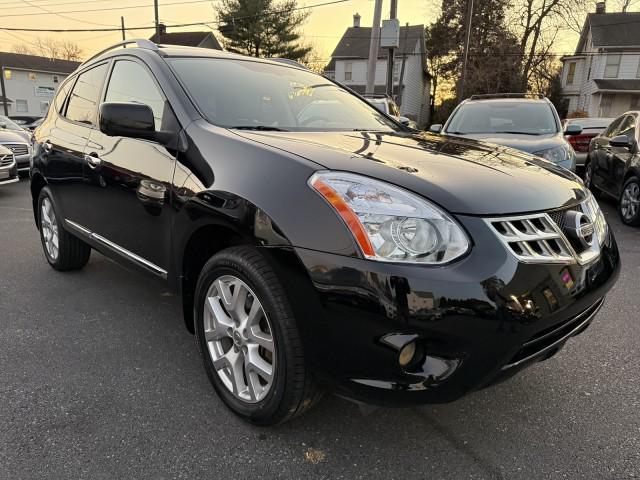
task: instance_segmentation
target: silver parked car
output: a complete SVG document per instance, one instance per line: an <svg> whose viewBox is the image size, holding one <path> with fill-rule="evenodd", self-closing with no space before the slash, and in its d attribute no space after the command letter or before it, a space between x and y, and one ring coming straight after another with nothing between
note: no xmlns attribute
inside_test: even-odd
<svg viewBox="0 0 640 480"><path fill-rule="evenodd" d="M16 182L18 181L18 176L15 159L13 153L7 148L0 145L0 185Z"/></svg>
<svg viewBox="0 0 640 480"><path fill-rule="evenodd" d="M5 116L0 115L0 144L12 151L15 157L17 165L19 171L28 171L32 154L31 145L31 133L27 131Z"/></svg>

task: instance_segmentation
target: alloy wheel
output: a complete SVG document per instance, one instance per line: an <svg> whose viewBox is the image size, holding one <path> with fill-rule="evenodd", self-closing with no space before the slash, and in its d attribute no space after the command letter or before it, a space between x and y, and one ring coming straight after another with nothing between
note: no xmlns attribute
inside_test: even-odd
<svg viewBox="0 0 640 480"><path fill-rule="evenodd" d="M212 284L206 296L204 310L204 335L208 351L217 374L224 385L237 398L248 403L260 402L269 392L273 383L275 371L275 345L273 331L260 301L246 283L233 275L225 275L217 278Z"/></svg>
<svg viewBox="0 0 640 480"><path fill-rule="evenodd" d="M49 256L53 261L57 260L59 252L59 238L57 221L50 199L45 197L42 201L41 206L40 222L42 234L46 251Z"/></svg>
<svg viewBox="0 0 640 480"><path fill-rule="evenodd" d="M620 203L620 208L622 215L625 220L632 220L636 217L637 213L640 208L640 186L635 182L630 182L625 188L622 195Z"/></svg>

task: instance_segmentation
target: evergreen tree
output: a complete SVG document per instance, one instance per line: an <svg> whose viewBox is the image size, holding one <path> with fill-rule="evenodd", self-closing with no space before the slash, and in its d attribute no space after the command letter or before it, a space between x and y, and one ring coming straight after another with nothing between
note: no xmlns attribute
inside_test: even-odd
<svg viewBox="0 0 640 480"><path fill-rule="evenodd" d="M296 60L303 58L308 54L311 48L300 43L299 29L308 17L308 12L292 10L296 7L296 0L287 0L277 3L272 0L223 0L218 18L224 26L219 29L225 39L225 45L228 51L259 57L281 57Z"/></svg>

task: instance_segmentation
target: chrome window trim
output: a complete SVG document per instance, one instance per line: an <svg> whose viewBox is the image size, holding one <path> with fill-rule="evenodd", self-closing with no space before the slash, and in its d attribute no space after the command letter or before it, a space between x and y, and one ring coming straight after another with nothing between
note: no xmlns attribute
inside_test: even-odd
<svg viewBox="0 0 640 480"><path fill-rule="evenodd" d="M105 246L138 264L150 270L164 279L167 279L168 272L157 265L115 243L79 224L65 218L65 223L77 231L83 234L93 240Z"/></svg>

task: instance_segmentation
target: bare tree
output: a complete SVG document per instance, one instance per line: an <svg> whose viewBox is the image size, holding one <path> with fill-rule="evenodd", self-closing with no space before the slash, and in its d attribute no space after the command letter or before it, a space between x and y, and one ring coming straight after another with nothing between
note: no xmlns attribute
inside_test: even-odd
<svg viewBox="0 0 640 480"><path fill-rule="evenodd" d="M59 59L77 61L81 59L82 53L82 49L75 43L69 40L56 41L48 37L44 38L38 37L30 44L22 43L13 45L11 50L15 53L37 55L52 59Z"/></svg>
<svg viewBox="0 0 640 480"><path fill-rule="evenodd" d="M59 58L66 60L77 61L81 60L82 50L76 43L67 40L60 42L59 46L60 52Z"/></svg>
<svg viewBox="0 0 640 480"><path fill-rule="evenodd" d="M13 44L12 47L12 51L13 53L29 55L33 53L32 49L26 44L22 43L20 44Z"/></svg>

